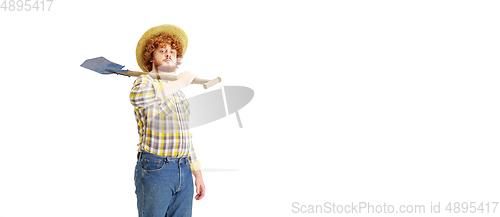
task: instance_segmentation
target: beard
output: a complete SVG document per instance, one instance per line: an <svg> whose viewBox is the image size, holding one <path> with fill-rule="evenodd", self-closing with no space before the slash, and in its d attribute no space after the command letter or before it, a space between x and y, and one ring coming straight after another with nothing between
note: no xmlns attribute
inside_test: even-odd
<svg viewBox="0 0 500 217"><path fill-rule="evenodd" d="M170 63L154 60L153 61L153 67L156 67L157 72L164 73L171 73L176 71L177 67L177 63Z"/></svg>
<svg viewBox="0 0 500 217"><path fill-rule="evenodd" d="M175 65L167 64L163 64L165 65L161 65L157 67L157 71L160 73L167 72L165 73L170 73L175 72L175 71L177 68L176 63Z"/></svg>

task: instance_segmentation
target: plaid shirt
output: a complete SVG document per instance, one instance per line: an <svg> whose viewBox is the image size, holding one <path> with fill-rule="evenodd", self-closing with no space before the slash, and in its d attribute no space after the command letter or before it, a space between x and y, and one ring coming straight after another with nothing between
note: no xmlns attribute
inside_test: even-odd
<svg viewBox="0 0 500 217"><path fill-rule="evenodd" d="M171 157L188 157L191 164L191 170L195 171L201 168L200 164L196 157L192 143L192 137L189 127L189 104L185 96L180 90L165 98L158 97L156 93L160 92L165 81L160 81L149 76L145 75L141 75L135 81L130 93L130 100L134 108L134 112L138 126L138 132L140 137L139 150L162 156Z"/></svg>

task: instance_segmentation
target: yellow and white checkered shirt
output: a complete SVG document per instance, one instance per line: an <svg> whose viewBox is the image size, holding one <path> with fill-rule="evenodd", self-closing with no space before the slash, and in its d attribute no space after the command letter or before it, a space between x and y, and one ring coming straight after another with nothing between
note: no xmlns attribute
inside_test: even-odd
<svg viewBox="0 0 500 217"><path fill-rule="evenodd" d="M196 157L192 142L192 137L189 127L189 104L183 92L180 90L165 98L161 98L155 93L159 93L166 81L154 79L147 75L141 75L135 81L130 93L130 101L134 107L134 111L138 127L138 132L140 137L139 150L162 156L179 158L182 157L188 157L191 164L191 170L195 171L201 168L200 164Z"/></svg>

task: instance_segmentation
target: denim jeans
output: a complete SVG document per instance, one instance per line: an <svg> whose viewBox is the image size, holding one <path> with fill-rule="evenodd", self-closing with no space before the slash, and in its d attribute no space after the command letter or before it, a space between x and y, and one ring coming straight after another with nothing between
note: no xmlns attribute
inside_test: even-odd
<svg viewBox="0 0 500 217"><path fill-rule="evenodd" d="M194 194L194 188L192 175L188 158L176 158L164 157L145 152L141 152L136 165L134 178L136 187L137 205L139 217L190 217L192 213L192 206Z"/></svg>

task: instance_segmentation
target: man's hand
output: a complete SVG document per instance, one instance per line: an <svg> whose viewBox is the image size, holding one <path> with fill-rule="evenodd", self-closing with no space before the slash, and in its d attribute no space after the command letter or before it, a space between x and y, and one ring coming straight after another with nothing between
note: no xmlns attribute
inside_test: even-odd
<svg viewBox="0 0 500 217"><path fill-rule="evenodd" d="M196 77L197 79L197 75L195 75L191 73L188 71L184 71L178 75L178 79L177 80L182 82L185 86L187 86L192 83L192 82Z"/></svg>
<svg viewBox="0 0 500 217"><path fill-rule="evenodd" d="M196 194L195 198L196 200L200 200L204 197L205 193L205 186L204 184L202 175L200 170L196 170L198 171L193 171L192 173L195 177Z"/></svg>

